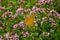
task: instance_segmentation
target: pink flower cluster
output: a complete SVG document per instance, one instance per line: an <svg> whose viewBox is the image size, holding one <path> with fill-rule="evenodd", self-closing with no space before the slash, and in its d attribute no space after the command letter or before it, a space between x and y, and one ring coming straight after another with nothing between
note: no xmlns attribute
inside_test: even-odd
<svg viewBox="0 0 60 40"><path fill-rule="evenodd" d="M48 14L49 17L54 16L58 18L59 20L60 18L60 14L57 13L59 12L57 12L53 10L52 10L50 14Z"/></svg>
<svg viewBox="0 0 60 40"><path fill-rule="evenodd" d="M4 14L0 17L4 18L12 14L12 12L8 11L6 12L4 13L6 14Z"/></svg>
<svg viewBox="0 0 60 40"><path fill-rule="evenodd" d="M10 36L9 32L8 34L7 32L5 35L4 33L4 38L7 38L9 40L19 40L19 35L18 37L17 33L14 34Z"/></svg>
<svg viewBox="0 0 60 40"><path fill-rule="evenodd" d="M56 26L56 22L55 22L54 18L50 18L53 16L59 19L60 17L60 13L59 15L56 11L52 10L50 14L48 14L48 19L47 17L43 17L41 23L41 25L44 23L48 20L51 22L52 26Z"/></svg>
<svg viewBox="0 0 60 40"><path fill-rule="evenodd" d="M54 25L55 27L56 23L53 18L49 18L50 21L53 27Z"/></svg>
<svg viewBox="0 0 60 40"><path fill-rule="evenodd" d="M13 28L16 29L16 28L20 27L24 28L25 26L24 22L19 22L21 23L15 24L14 23Z"/></svg>
<svg viewBox="0 0 60 40"><path fill-rule="evenodd" d="M31 9L26 9L25 11L23 7L22 9L21 7L16 10L17 13L22 13L20 12L25 13L29 13L27 12L32 13L41 12L45 12L45 9L43 8L38 8L34 6L33 7L31 11Z"/></svg>
<svg viewBox="0 0 60 40"><path fill-rule="evenodd" d="M22 32L22 36L25 37L26 37L30 36L30 33L28 32Z"/></svg>
<svg viewBox="0 0 60 40"><path fill-rule="evenodd" d="M54 0L38 0L38 4L41 5L46 3L50 3Z"/></svg>

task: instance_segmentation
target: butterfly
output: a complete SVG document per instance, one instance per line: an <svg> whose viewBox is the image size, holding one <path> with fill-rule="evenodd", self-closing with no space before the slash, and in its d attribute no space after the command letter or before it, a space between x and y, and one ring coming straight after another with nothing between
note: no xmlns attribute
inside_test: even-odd
<svg viewBox="0 0 60 40"><path fill-rule="evenodd" d="M30 16L25 19L25 24L28 26L34 26L34 14L33 12Z"/></svg>

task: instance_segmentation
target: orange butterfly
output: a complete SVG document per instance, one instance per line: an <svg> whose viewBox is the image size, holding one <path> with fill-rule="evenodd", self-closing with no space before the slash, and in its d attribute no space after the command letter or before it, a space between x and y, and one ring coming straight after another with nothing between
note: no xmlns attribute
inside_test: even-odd
<svg viewBox="0 0 60 40"><path fill-rule="evenodd" d="M29 26L34 26L34 14L33 12L30 16L25 19L25 24Z"/></svg>

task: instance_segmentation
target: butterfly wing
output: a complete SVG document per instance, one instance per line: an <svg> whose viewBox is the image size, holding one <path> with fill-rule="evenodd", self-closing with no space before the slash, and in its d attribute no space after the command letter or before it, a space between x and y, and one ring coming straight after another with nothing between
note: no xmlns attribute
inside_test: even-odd
<svg viewBox="0 0 60 40"><path fill-rule="evenodd" d="M25 24L29 26L33 26L34 24L34 14L31 14L30 17L26 18L25 23Z"/></svg>

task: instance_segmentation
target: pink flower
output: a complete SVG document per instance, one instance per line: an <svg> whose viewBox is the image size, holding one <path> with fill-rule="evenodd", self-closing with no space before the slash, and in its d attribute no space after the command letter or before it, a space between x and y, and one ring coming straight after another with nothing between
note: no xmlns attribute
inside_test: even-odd
<svg viewBox="0 0 60 40"><path fill-rule="evenodd" d="M54 16L58 15L54 12L52 12L52 15Z"/></svg>
<svg viewBox="0 0 60 40"><path fill-rule="evenodd" d="M30 9L27 9L28 12L30 12Z"/></svg>
<svg viewBox="0 0 60 40"><path fill-rule="evenodd" d="M30 34L27 32L22 32L22 36L25 37L29 36Z"/></svg>
<svg viewBox="0 0 60 40"><path fill-rule="evenodd" d="M47 0L40 0L41 3L43 3Z"/></svg>
<svg viewBox="0 0 60 40"><path fill-rule="evenodd" d="M12 15L14 16L14 18L18 17L18 14Z"/></svg>
<svg viewBox="0 0 60 40"><path fill-rule="evenodd" d="M41 25L45 22L47 21L47 17L43 17L41 23Z"/></svg>
<svg viewBox="0 0 60 40"><path fill-rule="evenodd" d="M11 31L10 34L13 35L16 33L13 31Z"/></svg>
<svg viewBox="0 0 60 40"><path fill-rule="evenodd" d="M17 24L21 27L24 27L25 26L24 22L21 22Z"/></svg>
<svg viewBox="0 0 60 40"><path fill-rule="evenodd" d="M9 15L9 17L14 18L14 16L13 15Z"/></svg>
<svg viewBox="0 0 60 40"><path fill-rule="evenodd" d="M51 17L53 15L50 13L49 12L48 17Z"/></svg>
<svg viewBox="0 0 60 40"><path fill-rule="evenodd" d="M16 12L19 13L23 11L24 9L20 7L20 8L17 9Z"/></svg>
<svg viewBox="0 0 60 40"><path fill-rule="evenodd" d="M0 40L3 40L1 37Z"/></svg>
<svg viewBox="0 0 60 40"><path fill-rule="evenodd" d="M49 19L51 22L52 26L55 26L56 24L56 23L53 18L49 18Z"/></svg>
<svg viewBox="0 0 60 40"><path fill-rule="evenodd" d="M35 11L30 11L30 14L35 13L37 12Z"/></svg>
<svg viewBox="0 0 60 40"><path fill-rule="evenodd" d="M47 21L47 17L43 17L42 20L43 21Z"/></svg>
<svg viewBox="0 0 60 40"><path fill-rule="evenodd" d="M24 13L27 13L29 11L25 10L24 9Z"/></svg>
<svg viewBox="0 0 60 40"><path fill-rule="evenodd" d="M14 15L9 15L9 17L14 18L18 17L18 13Z"/></svg>
<svg viewBox="0 0 60 40"><path fill-rule="evenodd" d="M37 7L33 6L32 10L36 10Z"/></svg>
<svg viewBox="0 0 60 40"><path fill-rule="evenodd" d="M0 29L2 29L2 26L0 26Z"/></svg>
<svg viewBox="0 0 60 40"><path fill-rule="evenodd" d="M45 8L40 8L40 12L45 12Z"/></svg>
<svg viewBox="0 0 60 40"><path fill-rule="evenodd" d="M9 33L5 33L7 34L4 34L4 37L8 39L9 37Z"/></svg>
<svg viewBox="0 0 60 40"><path fill-rule="evenodd" d="M55 23L57 22L53 21L51 22L52 26L55 26L57 24Z"/></svg>
<svg viewBox="0 0 60 40"><path fill-rule="evenodd" d="M4 14L0 17L4 18L7 17L7 16L8 15Z"/></svg>
<svg viewBox="0 0 60 40"><path fill-rule="evenodd" d="M57 14L57 18L60 19L60 14Z"/></svg>
<svg viewBox="0 0 60 40"><path fill-rule="evenodd" d="M43 8L37 8L36 11L38 12L42 12L40 13L45 12L45 9Z"/></svg>
<svg viewBox="0 0 60 40"><path fill-rule="evenodd" d="M11 13L13 12L8 11L4 14L9 15L13 14Z"/></svg>
<svg viewBox="0 0 60 40"><path fill-rule="evenodd" d="M53 18L49 18L50 21L54 21L54 19Z"/></svg>
<svg viewBox="0 0 60 40"><path fill-rule="evenodd" d="M38 2L41 4L44 4L48 1L44 0L39 0Z"/></svg>
<svg viewBox="0 0 60 40"><path fill-rule="evenodd" d="M14 36L15 38L19 38L19 37L16 33Z"/></svg>
<svg viewBox="0 0 60 40"><path fill-rule="evenodd" d="M26 13L30 12L30 9L26 9L28 10L24 10L23 12Z"/></svg>
<svg viewBox="0 0 60 40"><path fill-rule="evenodd" d="M0 5L0 10L4 10L5 8L1 6Z"/></svg>
<svg viewBox="0 0 60 40"><path fill-rule="evenodd" d="M15 30L18 26L18 24L14 24L13 27Z"/></svg>
<svg viewBox="0 0 60 40"><path fill-rule="evenodd" d="M14 35L13 36L13 40L19 40L19 36L16 34Z"/></svg>
<svg viewBox="0 0 60 40"><path fill-rule="evenodd" d="M0 40L3 40L3 36L0 36Z"/></svg>
<svg viewBox="0 0 60 40"><path fill-rule="evenodd" d="M40 8L36 8L37 13L39 11L40 13Z"/></svg>
<svg viewBox="0 0 60 40"><path fill-rule="evenodd" d="M13 37L11 36L10 35L8 40L13 40Z"/></svg>
<svg viewBox="0 0 60 40"><path fill-rule="evenodd" d="M54 10L52 10L50 11L52 16L57 16L58 13Z"/></svg>

